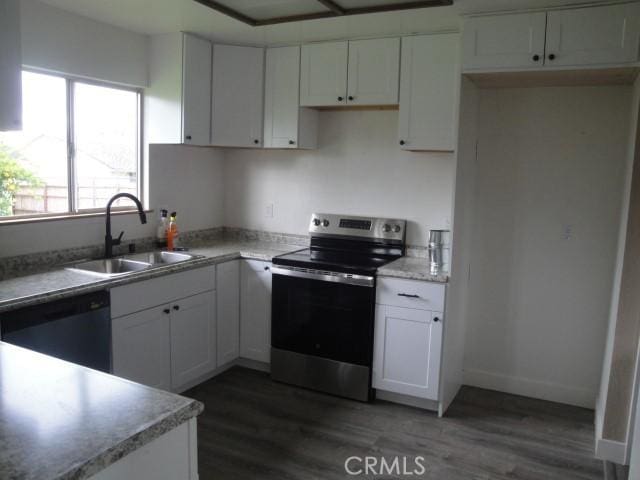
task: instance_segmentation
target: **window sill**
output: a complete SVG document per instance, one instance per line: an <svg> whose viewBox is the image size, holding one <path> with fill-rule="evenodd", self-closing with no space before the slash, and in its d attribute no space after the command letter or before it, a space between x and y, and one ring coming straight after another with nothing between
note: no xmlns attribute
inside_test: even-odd
<svg viewBox="0 0 640 480"><path fill-rule="evenodd" d="M22 217L13 217L5 219L0 218L0 226L10 225L14 225L58 221L62 221L92 218L103 217L107 214L105 210L95 211L77 213L67 213L56 215L28 216ZM110 212L112 216L139 214L136 209L114 209ZM153 210L149 209L145 209L145 214L153 213Z"/></svg>

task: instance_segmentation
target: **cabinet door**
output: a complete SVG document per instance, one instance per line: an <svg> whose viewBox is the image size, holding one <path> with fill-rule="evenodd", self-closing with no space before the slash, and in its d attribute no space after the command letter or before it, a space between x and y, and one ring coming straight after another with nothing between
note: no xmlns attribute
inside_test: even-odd
<svg viewBox="0 0 640 480"><path fill-rule="evenodd" d="M346 105L347 89L347 76L348 46L347 42L326 43L305 45L301 46L301 65L300 106L341 106Z"/></svg>
<svg viewBox="0 0 640 480"><path fill-rule="evenodd" d="M555 11L549 11L548 16L545 65L554 66L609 64L619 64L637 61L640 38L640 3L632 3L597 7Z"/></svg>
<svg viewBox="0 0 640 480"><path fill-rule="evenodd" d="M18 130L22 129L22 103L21 70L20 7L19 0L3 0L0 4L0 57L0 131Z"/></svg>
<svg viewBox="0 0 640 480"><path fill-rule="evenodd" d="M376 306L373 377L373 388L434 400L438 400L442 337L442 314L429 311L382 305Z"/></svg>
<svg viewBox="0 0 640 480"><path fill-rule="evenodd" d="M458 96L459 89L458 52L458 34L442 34L405 37L402 41L402 62L400 96L399 129L399 143L404 150L426 151L455 151Z"/></svg>
<svg viewBox="0 0 640 480"><path fill-rule="evenodd" d="M171 306L171 377L172 389L177 390L196 379L216 369L216 306L215 291L210 291L173 302Z"/></svg>
<svg viewBox="0 0 640 480"><path fill-rule="evenodd" d="M260 48L222 45L214 45L213 50L212 81L211 144L218 146L245 147L261 147L263 131L264 55L264 49Z"/></svg>
<svg viewBox="0 0 640 480"><path fill-rule="evenodd" d="M240 261L236 260L217 265L217 292L217 364L220 366L239 358L240 312Z"/></svg>
<svg viewBox="0 0 640 480"><path fill-rule="evenodd" d="M400 38L383 38L379 39L353 41L349 41L348 64L348 92L347 103L354 105L389 105L398 104L398 100L400 69Z"/></svg>
<svg viewBox="0 0 640 480"><path fill-rule="evenodd" d="M151 308L112 320L112 339L113 373L118 376L153 387L169 391L171 387L170 347L170 309L168 305Z"/></svg>
<svg viewBox="0 0 640 480"><path fill-rule="evenodd" d="M241 284L240 353L241 357L263 362L270 362L271 331L271 264L267 262L249 260L242 261L241 272Z"/></svg>
<svg viewBox="0 0 640 480"><path fill-rule="evenodd" d="M183 48L182 121L183 140L184 144L201 145L208 145L210 140L211 96L211 71L212 47L210 42L188 34L183 34Z"/></svg>
<svg viewBox="0 0 640 480"><path fill-rule="evenodd" d="M474 17L465 21L463 39L463 70L487 70L541 68L543 64L545 49L546 12Z"/></svg>

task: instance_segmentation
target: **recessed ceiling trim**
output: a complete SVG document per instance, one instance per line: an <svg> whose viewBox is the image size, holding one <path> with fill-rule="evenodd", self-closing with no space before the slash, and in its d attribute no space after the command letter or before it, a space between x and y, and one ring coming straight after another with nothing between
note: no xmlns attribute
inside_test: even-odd
<svg viewBox="0 0 640 480"><path fill-rule="evenodd" d="M193 0L196 2L217 11L237 20L251 26L257 26L257 21L239 12L219 3L219 2L212 0Z"/></svg>
<svg viewBox="0 0 640 480"><path fill-rule="evenodd" d="M344 15L345 13L345 9L338 5L338 4L331 0L318 0L321 4L333 12L337 15Z"/></svg>
<svg viewBox="0 0 640 480"><path fill-rule="evenodd" d="M261 20L257 20L241 13L214 0L194 0L194 1L253 27L270 25L293 22L329 18L333 18L343 16L396 11L403 10L435 7L440 6L449 6L453 4L453 0L424 0L408 1L403 3L395 4L379 5L347 9L339 5L339 3L333 0L316 0L323 6L328 9L328 11L288 16L270 18Z"/></svg>

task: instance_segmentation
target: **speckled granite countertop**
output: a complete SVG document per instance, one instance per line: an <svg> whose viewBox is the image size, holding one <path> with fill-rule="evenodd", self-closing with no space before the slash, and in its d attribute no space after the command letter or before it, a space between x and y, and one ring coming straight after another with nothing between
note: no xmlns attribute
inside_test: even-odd
<svg viewBox="0 0 640 480"><path fill-rule="evenodd" d="M0 446L0 478L28 480L80 480L90 477L121 458L201 413L204 407L200 402L151 388L31 351L0 342Z"/></svg>
<svg viewBox="0 0 640 480"><path fill-rule="evenodd" d="M378 276L393 277L434 282L445 283L449 281L448 273L443 273L432 274L430 271L429 262L426 258L408 257L403 257L393 262L389 263L378 269Z"/></svg>
<svg viewBox="0 0 640 480"><path fill-rule="evenodd" d="M168 265L115 278L103 278L79 272L66 270L62 267L47 272L13 278L0 282L0 313L22 307L110 288L183 270L220 263L238 258L246 258L270 261L275 256L301 249L301 246L261 242L242 242L221 241L195 246L188 253L204 256L184 263Z"/></svg>

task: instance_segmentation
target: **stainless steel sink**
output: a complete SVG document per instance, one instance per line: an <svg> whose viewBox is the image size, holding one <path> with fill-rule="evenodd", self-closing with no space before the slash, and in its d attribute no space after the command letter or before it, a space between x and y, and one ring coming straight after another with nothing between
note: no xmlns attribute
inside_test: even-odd
<svg viewBox="0 0 640 480"><path fill-rule="evenodd" d="M115 277L146 270L152 267L151 263L130 259L116 258L105 259L89 261L80 263L67 268L69 270L90 274L103 277Z"/></svg>
<svg viewBox="0 0 640 480"><path fill-rule="evenodd" d="M69 270L107 278L122 276L159 267L166 265L184 262L202 257L195 255L184 253L162 251L137 254L119 258L104 259L82 262L66 268Z"/></svg>
<svg viewBox="0 0 640 480"><path fill-rule="evenodd" d="M126 256L125 259L130 260L148 263L152 265L162 265L179 263L191 260L200 257L185 253L161 251L162 252L151 252Z"/></svg>

